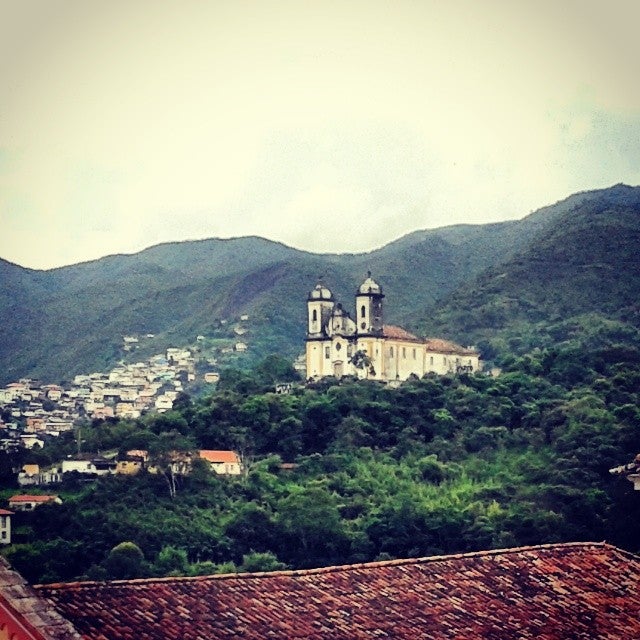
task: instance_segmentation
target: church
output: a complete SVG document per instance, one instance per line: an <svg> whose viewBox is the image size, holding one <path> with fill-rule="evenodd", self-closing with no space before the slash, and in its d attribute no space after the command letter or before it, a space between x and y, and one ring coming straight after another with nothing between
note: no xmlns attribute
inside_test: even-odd
<svg viewBox="0 0 640 640"><path fill-rule="evenodd" d="M369 274L355 293L355 313L354 318L335 300L331 291L320 282L310 293L307 302L306 369L308 379L317 379L327 376L343 377L348 375L360 378L387 382L402 381L413 375L420 377L427 373L444 374L460 372L475 372L480 370L479 352L472 348L466 348L444 339L422 339L397 326L384 324L384 295L381 287Z"/></svg>

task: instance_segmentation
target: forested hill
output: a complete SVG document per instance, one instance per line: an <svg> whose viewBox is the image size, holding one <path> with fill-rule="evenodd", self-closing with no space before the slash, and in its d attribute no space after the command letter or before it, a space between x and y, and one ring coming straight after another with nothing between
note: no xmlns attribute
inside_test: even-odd
<svg viewBox="0 0 640 640"><path fill-rule="evenodd" d="M422 331L466 336L480 346L489 358L496 353L523 353L535 347L549 346L577 338L603 344L637 340L640 324L640 189L619 185L612 188L567 200L565 210L554 222L542 227L529 244L506 260L494 265L460 287L421 324Z"/></svg>
<svg viewBox="0 0 640 640"><path fill-rule="evenodd" d="M528 335L532 323L559 323L564 319L596 310L604 320L614 319L629 327L637 326L637 307L640 188L618 185L608 189L578 194L517 221L475 226L464 225L415 232L367 254L315 255L260 238L216 239L159 245L133 255L119 255L48 271L28 270L0 259L0 384L26 375L52 381L111 366L122 356L122 335L154 333L154 349L191 343L197 334L210 335L222 320L231 320L242 314L251 314L250 355L254 360L274 351L293 356L301 351L304 337L304 300L320 275L348 307L360 278L370 269L386 290L386 321L404 324L407 328L450 337L464 343L481 342L490 357L505 351L516 330Z"/></svg>

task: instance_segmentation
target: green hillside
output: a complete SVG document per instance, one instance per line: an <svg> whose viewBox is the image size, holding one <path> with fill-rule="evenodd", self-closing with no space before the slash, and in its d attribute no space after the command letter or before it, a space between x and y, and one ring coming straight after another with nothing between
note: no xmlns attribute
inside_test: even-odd
<svg viewBox="0 0 640 640"><path fill-rule="evenodd" d="M429 317L419 324L425 332L459 337L463 336L479 345L488 357L511 352L522 353L532 348L548 346L564 341L580 339L610 343L637 336L640 325L640 189L619 185L613 188L592 193L587 197L570 199L561 216L538 232L528 245L505 261L494 265L469 282L462 285Z"/></svg>
<svg viewBox="0 0 640 640"><path fill-rule="evenodd" d="M518 335L523 344L532 345L550 326L584 314L600 313L601 320L621 322L624 328L637 326L638 248L640 189L619 185L609 189L579 194L516 221L476 226L463 225L415 232L367 254L316 255L257 237L162 244L132 255L118 255L48 271L34 271L0 260L0 319L4 328L0 339L0 383L28 375L50 381L67 379L77 373L108 368L122 357L122 335L155 334L148 350L193 343L196 335L210 335L222 319L232 321L242 313L252 316L248 363L274 351L292 357L301 351L304 337L304 300L320 276L348 308L358 283L369 269L383 285L386 293L386 320L431 334L479 344L491 358Z"/></svg>

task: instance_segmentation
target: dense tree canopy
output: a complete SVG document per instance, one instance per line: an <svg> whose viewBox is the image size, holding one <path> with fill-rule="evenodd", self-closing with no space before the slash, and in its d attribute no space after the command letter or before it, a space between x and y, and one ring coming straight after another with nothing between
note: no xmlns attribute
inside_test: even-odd
<svg viewBox="0 0 640 640"><path fill-rule="evenodd" d="M99 579L136 575L169 575L304 567L560 541L605 539L632 551L640 551L640 495L629 482L608 473L610 467L629 461L640 451L640 356L634 345L566 345L505 359L502 375L429 376L408 381L397 388L367 381L333 380L295 388L290 395L273 393L273 376L283 375L282 364L273 359L253 372L226 372L216 393L200 400L183 397L174 411L133 421L95 423L82 428L83 447L98 449L149 448L159 465L174 448L230 448L241 452L248 472L237 479L199 472L178 480L167 474L106 477L89 484L70 481L61 487L63 505L46 505L14 517L14 544L5 551L11 562L32 581L67 580L83 576ZM59 442L56 449L32 454L43 461L61 455L75 443Z"/></svg>

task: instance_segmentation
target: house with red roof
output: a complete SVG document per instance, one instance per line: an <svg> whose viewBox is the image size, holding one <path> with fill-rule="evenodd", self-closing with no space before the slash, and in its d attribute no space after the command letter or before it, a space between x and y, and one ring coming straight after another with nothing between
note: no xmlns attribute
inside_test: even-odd
<svg viewBox="0 0 640 640"><path fill-rule="evenodd" d="M43 504L62 504L62 500L56 495L40 495L18 494L9 498L9 507L17 511L30 511Z"/></svg>
<svg viewBox="0 0 640 640"><path fill-rule="evenodd" d="M462 372L475 372L481 370L480 355L474 348L462 346L450 341L437 338L423 339L397 326L384 324L383 288L369 275L355 293L355 313L354 318L335 300L331 291L320 282L310 293L307 302L306 373L308 379L317 379L328 376L342 377L347 375L388 382L403 381L413 375L421 377L427 373L444 374Z"/></svg>
<svg viewBox="0 0 640 640"><path fill-rule="evenodd" d="M212 470L218 474L225 475L240 475L242 472L242 466L240 458L236 452L228 450L200 450L198 453L199 458L206 461L210 466Z"/></svg>
<svg viewBox="0 0 640 640"><path fill-rule="evenodd" d="M292 571L93 582L82 582L29 586L0 557L0 629L16 640L132 640L271 639L278 640L364 640L384 638L399 640L433 639L496 640L517 639L544 640L637 640L640 636L640 558L605 543L567 543ZM19 632L19 624L32 633Z"/></svg>

